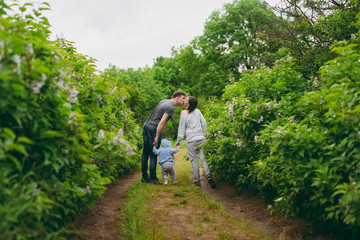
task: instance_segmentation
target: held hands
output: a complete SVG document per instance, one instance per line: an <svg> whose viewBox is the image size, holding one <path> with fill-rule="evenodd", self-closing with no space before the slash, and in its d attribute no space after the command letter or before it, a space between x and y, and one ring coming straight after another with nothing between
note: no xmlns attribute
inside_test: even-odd
<svg viewBox="0 0 360 240"><path fill-rule="evenodd" d="M180 146L180 143L178 141L175 146L178 147Z"/></svg>
<svg viewBox="0 0 360 240"><path fill-rule="evenodd" d="M155 137L153 144L154 147L157 147L158 145L158 137Z"/></svg>

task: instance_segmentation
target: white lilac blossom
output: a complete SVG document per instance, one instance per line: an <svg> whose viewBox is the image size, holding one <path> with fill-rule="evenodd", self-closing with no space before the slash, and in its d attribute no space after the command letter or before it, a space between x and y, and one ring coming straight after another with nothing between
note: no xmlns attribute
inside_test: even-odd
<svg viewBox="0 0 360 240"><path fill-rule="evenodd" d="M59 62L60 61L60 57L56 55L54 56L55 62Z"/></svg>
<svg viewBox="0 0 360 240"><path fill-rule="evenodd" d="M226 116L229 117L233 116L234 114L233 107L234 105L230 103L227 108L228 108L229 111L228 112Z"/></svg>
<svg viewBox="0 0 360 240"><path fill-rule="evenodd" d="M291 116L290 123L292 124L296 124L296 121L294 116Z"/></svg>
<svg viewBox="0 0 360 240"><path fill-rule="evenodd" d="M358 136L360 140L360 131L358 131Z"/></svg>
<svg viewBox="0 0 360 240"><path fill-rule="evenodd" d="M76 122L77 118L75 112L71 112L69 116L68 124L71 125L73 125L78 126L78 122Z"/></svg>
<svg viewBox="0 0 360 240"><path fill-rule="evenodd" d="M274 107L277 107L278 105L277 101L278 100L274 99Z"/></svg>
<svg viewBox="0 0 360 240"><path fill-rule="evenodd" d="M132 146L131 146L130 142L122 138L122 137L118 135L113 138L113 144L116 145L125 145L125 151L127 155L134 155L136 154L134 150L136 150L136 148Z"/></svg>
<svg viewBox="0 0 360 240"><path fill-rule="evenodd" d="M105 138L105 134L103 130L101 128L98 133L98 138L103 139L101 138Z"/></svg>
<svg viewBox="0 0 360 240"><path fill-rule="evenodd" d="M259 138L259 136L257 135L254 136L254 141L257 141Z"/></svg>
<svg viewBox="0 0 360 240"><path fill-rule="evenodd" d="M124 135L123 134L123 129L121 128L119 129L117 134L120 136Z"/></svg>
<svg viewBox="0 0 360 240"><path fill-rule="evenodd" d="M112 131L116 128L115 127L113 124L110 128L110 131Z"/></svg>
<svg viewBox="0 0 360 240"><path fill-rule="evenodd" d="M45 74L42 74L41 77L42 78L41 82L36 81L32 81L31 85L30 87L32 92L36 94L39 94L41 91L41 89L45 83L47 78Z"/></svg>
<svg viewBox="0 0 360 240"><path fill-rule="evenodd" d="M233 83L235 82L235 78L231 76L230 78L229 76L229 80L232 84Z"/></svg>
<svg viewBox="0 0 360 240"><path fill-rule="evenodd" d="M60 79L63 79L67 77L66 72L65 70L61 69L59 70L58 70L60 77L59 75Z"/></svg>
<svg viewBox="0 0 360 240"><path fill-rule="evenodd" d="M249 114L249 110L248 110L246 105L244 112L243 113L243 120L245 120L248 116Z"/></svg>
<svg viewBox="0 0 360 240"><path fill-rule="evenodd" d="M239 139L238 138L236 143L237 147L242 147L243 146L243 142Z"/></svg>
<svg viewBox="0 0 360 240"><path fill-rule="evenodd" d="M62 48L63 47L65 38L64 37L62 33L59 37L59 35L56 35L57 40L58 38L59 46Z"/></svg>
<svg viewBox="0 0 360 240"><path fill-rule="evenodd" d="M58 79L60 80L55 82L55 83L59 88L63 89L65 87L64 82L62 79Z"/></svg>
<svg viewBox="0 0 360 240"><path fill-rule="evenodd" d="M38 185L39 184L35 183L33 188L33 192L39 191L38 190Z"/></svg>
<svg viewBox="0 0 360 240"><path fill-rule="evenodd" d="M268 109L271 110L271 102L266 102L265 104Z"/></svg>
<svg viewBox="0 0 360 240"><path fill-rule="evenodd" d="M313 82L312 86L317 87L321 86L320 85L317 77L315 77Z"/></svg>
<svg viewBox="0 0 360 240"><path fill-rule="evenodd" d="M20 75L21 73L21 59L20 55L14 55L13 59L17 66L15 70L16 73Z"/></svg>
<svg viewBox="0 0 360 240"><path fill-rule="evenodd" d="M124 139L120 137L118 135L114 137L113 140L113 144L115 145L119 145L123 143L124 143Z"/></svg>
<svg viewBox="0 0 360 240"><path fill-rule="evenodd" d="M232 131L233 136L237 138L239 135L239 134L234 131Z"/></svg>
<svg viewBox="0 0 360 240"><path fill-rule="evenodd" d="M278 127L277 130L276 130L279 136L279 138L283 138L284 136L282 130L281 131L280 127Z"/></svg>
<svg viewBox="0 0 360 240"><path fill-rule="evenodd" d="M77 96L79 92L75 87L71 88L69 90L69 95L67 101L71 103L75 103L77 100Z"/></svg>
<svg viewBox="0 0 360 240"><path fill-rule="evenodd" d="M260 117L258 121L258 123L259 123L263 122L264 118L265 117L261 116Z"/></svg>
<svg viewBox="0 0 360 240"><path fill-rule="evenodd" d="M5 45L5 41L4 40L0 40L0 61L2 58L4 53L4 49L3 51Z"/></svg>
<svg viewBox="0 0 360 240"><path fill-rule="evenodd" d="M116 91L117 87L116 85L114 88L110 89L109 93L112 94Z"/></svg>
<svg viewBox="0 0 360 240"><path fill-rule="evenodd" d="M27 46L27 53L30 55L34 54L33 44L31 43L30 42Z"/></svg>
<svg viewBox="0 0 360 240"><path fill-rule="evenodd" d="M84 189L84 194L87 195L85 194L90 194L91 192L90 186L88 184Z"/></svg>

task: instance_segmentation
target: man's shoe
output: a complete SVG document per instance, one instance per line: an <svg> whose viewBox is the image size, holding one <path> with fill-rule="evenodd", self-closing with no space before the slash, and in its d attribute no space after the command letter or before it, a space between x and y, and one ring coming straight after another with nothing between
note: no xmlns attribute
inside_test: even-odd
<svg viewBox="0 0 360 240"><path fill-rule="evenodd" d="M153 179L155 180L150 180L150 183L154 185L158 185L162 184L161 180L160 182L159 179Z"/></svg>
<svg viewBox="0 0 360 240"><path fill-rule="evenodd" d="M141 182L145 183L149 183L150 181L149 177L145 177L143 176L141 180Z"/></svg>
<svg viewBox="0 0 360 240"><path fill-rule="evenodd" d="M213 190L214 189L216 188L216 184L210 176L208 179L208 182Z"/></svg>

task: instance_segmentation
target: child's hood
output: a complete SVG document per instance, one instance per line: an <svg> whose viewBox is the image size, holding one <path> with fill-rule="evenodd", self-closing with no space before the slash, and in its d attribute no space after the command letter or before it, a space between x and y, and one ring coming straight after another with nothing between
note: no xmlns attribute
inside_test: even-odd
<svg viewBox="0 0 360 240"><path fill-rule="evenodd" d="M171 144L169 140L165 139L162 139L161 144L163 148L171 148Z"/></svg>

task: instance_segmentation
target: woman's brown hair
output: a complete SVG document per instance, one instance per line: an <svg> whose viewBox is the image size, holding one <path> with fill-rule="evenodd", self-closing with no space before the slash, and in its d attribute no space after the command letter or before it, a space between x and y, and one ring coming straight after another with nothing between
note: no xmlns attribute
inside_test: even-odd
<svg viewBox="0 0 360 240"><path fill-rule="evenodd" d="M188 100L189 105L187 109L188 109L189 113L190 113L194 110L196 109L198 102L196 97L190 96L189 95Z"/></svg>

